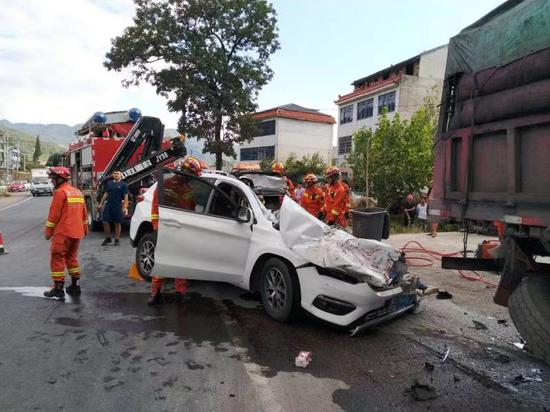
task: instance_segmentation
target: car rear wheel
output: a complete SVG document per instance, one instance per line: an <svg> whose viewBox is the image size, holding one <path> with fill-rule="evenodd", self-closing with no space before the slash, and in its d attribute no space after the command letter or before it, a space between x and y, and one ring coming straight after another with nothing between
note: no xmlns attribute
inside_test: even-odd
<svg viewBox="0 0 550 412"><path fill-rule="evenodd" d="M156 234L150 232L143 235L139 240L138 245L136 249L136 253L135 260L138 271L143 278L147 281L152 281L152 273L154 266L155 260L156 238Z"/></svg>
<svg viewBox="0 0 550 412"><path fill-rule="evenodd" d="M527 346L535 356L543 360L550 366L550 302L547 297L550 296L550 274L546 273L542 274L531 274L526 277L514 291L511 296L509 302L509 309L512 320L520 333L527 343Z"/></svg>
<svg viewBox="0 0 550 412"><path fill-rule="evenodd" d="M260 284L261 286L260 291L262 303L268 315L279 322L284 322L288 320L295 314L299 307L299 288L298 283L286 264L278 258L271 258L266 261L262 270Z"/></svg>

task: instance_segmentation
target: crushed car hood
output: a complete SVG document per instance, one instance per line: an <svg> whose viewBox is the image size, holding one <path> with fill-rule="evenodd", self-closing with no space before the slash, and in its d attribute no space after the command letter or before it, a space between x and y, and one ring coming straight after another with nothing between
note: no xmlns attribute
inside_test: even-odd
<svg viewBox="0 0 550 412"><path fill-rule="evenodd" d="M286 245L297 254L317 266L342 272L366 282L375 287L388 288L392 282L392 272L394 265L400 258L401 252L389 245L375 240L365 239L359 239L340 229L332 228L318 220L289 198L285 197L279 214L281 235Z"/></svg>

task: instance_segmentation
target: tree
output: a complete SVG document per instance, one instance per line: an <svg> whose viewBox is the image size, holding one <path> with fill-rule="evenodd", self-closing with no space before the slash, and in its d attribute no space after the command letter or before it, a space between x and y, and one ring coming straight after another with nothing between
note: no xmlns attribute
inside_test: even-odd
<svg viewBox="0 0 550 412"><path fill-rule="evenodd" d="M259 91L272 77L273 73L268 64L270 56L279 48L275 11L266 0L135 0L136 12L133 25L125 29L122 35L113 39L111 49L106 55L105 67L109 70L120 71L128 67L131 71L130 77L123 82L124 86L137 85L143 80L155 86L157 93L167 98L169 111L182 112L178 124L179 130L197 138L206 140L203 151L216 154L216 168L222 168L222 154L235 157L234 143L250 141L257 127L249 114L257 109L256 99Z"/></svg>
<svg viewBox="0 0 550 412"><path fill-rule="evenodd" d="M432 144L437 124L437 115L434 97L428 97L420 108L413 115L409 121L401 119L398 113L390 120L385 112L379 117L375 131L368 129L357 132L354 136L354 149L348 158L358 176L364 177L381 206L388 206L392 205L405 194L411 192L416 192L429 185L432 174L433 162ZM364 163L368 158L368 166ZM368 173L364 173L368 167Z"/></svg>
<svg viewBox="0 0 550 412"><path fill-rule="evenodd" d="M270 157L269 157L260 161L259 165L261 170L265 172L271 172L272 170L272 166L274 162L274 159Z"/></svg>
<svg viewBox="0 0 550 412"><path fill-rule="evenodd" d="M36 136L35 147L32 160L33 164L37 164L39 160L41 155L42 155L41 148L40 140L39 135Z"/></svg>
<svg viewBox="0 0 550 412"><path fill-rule="evenodd" d="M314 153L316 154L303 156L300 160L295 154L291 154L287 159L285 163L286 174L293 180L298 182L301 181L306 174L311 173L318 175L323 173L327 166L325 162L319 154L320 153Z"/></svg>
<svg viewBox="0 0 550 412"><path fill-rule="evenodd" d="M370 195L370 187L371 185L369 181L370 169L369 160L373 137L373 132L371 128L363 128L353 133L353 142L354 149L349 155L347 161L352 167L354 186L358 188L364 188L366 198L369 199Z"/></svg>
<svg viewBox="0 0 550 412"><path fill-rule="evenodd" d="M61 153L54 153L49 156L49 157L46 164L48 166L54 167L55 166L62 166L63 162L63 154Z"/></svg>

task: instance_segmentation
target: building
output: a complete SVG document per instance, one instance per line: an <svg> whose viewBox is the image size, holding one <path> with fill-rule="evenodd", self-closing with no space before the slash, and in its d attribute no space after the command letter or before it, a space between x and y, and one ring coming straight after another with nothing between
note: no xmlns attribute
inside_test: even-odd
<svg viewBox="0 0 550 412"><path fill-rule="evenodd" d="M239 161L259 161L269 158L284 162L293 153L299 158L317 153L328 163L331 158L334 118L317 110L307 108L294 104L285 105L254 113L252 116L259 122L260 133L250 142L240 143Z"/></svg>
<svg viewBox="0 0 550 412"><path fill-rule="evenodd" d="M351 84L354 88L352 92L344 95L339 95L335 102L339 110L339 122L337 128L337 154L334 156L339 164L345 164L346 156L352 151L352 133L364 127L375 128L378 116L385 107L390 117L397 113L403 118L409 118L424 102L425 97L432 95L436 96L436 101L440 101L447 55L448 46L444 45L425 52L355 81Z"/></svg>

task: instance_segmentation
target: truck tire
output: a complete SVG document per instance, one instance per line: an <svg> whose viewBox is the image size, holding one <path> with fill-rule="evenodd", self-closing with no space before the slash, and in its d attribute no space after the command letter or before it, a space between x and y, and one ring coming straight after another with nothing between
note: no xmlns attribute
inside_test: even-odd
<svg viewBox="0 0 550 412"><path fill-rule="evenodd" d="M515 289L510 298L509 303L509 309L511 317L516 327L525 341L530 351L538 358L543 360L550 366L550 274L531 274L523 279L519 286Z"/></svg>
<svg viewBox="0 0 550 412"><path fill-rule="evenodd" d="M92 206L90 198L86 198L85 202L86 206L87 214L88 230L91 232L95 232L100 231L102 226L100 222L95 221L93 217L94 215L94 211L92 208Z"/></svg>
<svg viewBox="0 0 550 412"><path fill-rule="evenodd" d="M277 258L270 258L265 263L262 269L260 280L260 293L263 306L268 315L275 320L281 322L285 322L291 319L293 315L297 312L300 306L300 296L298 279L291 273L286 263Z"/></svg>

